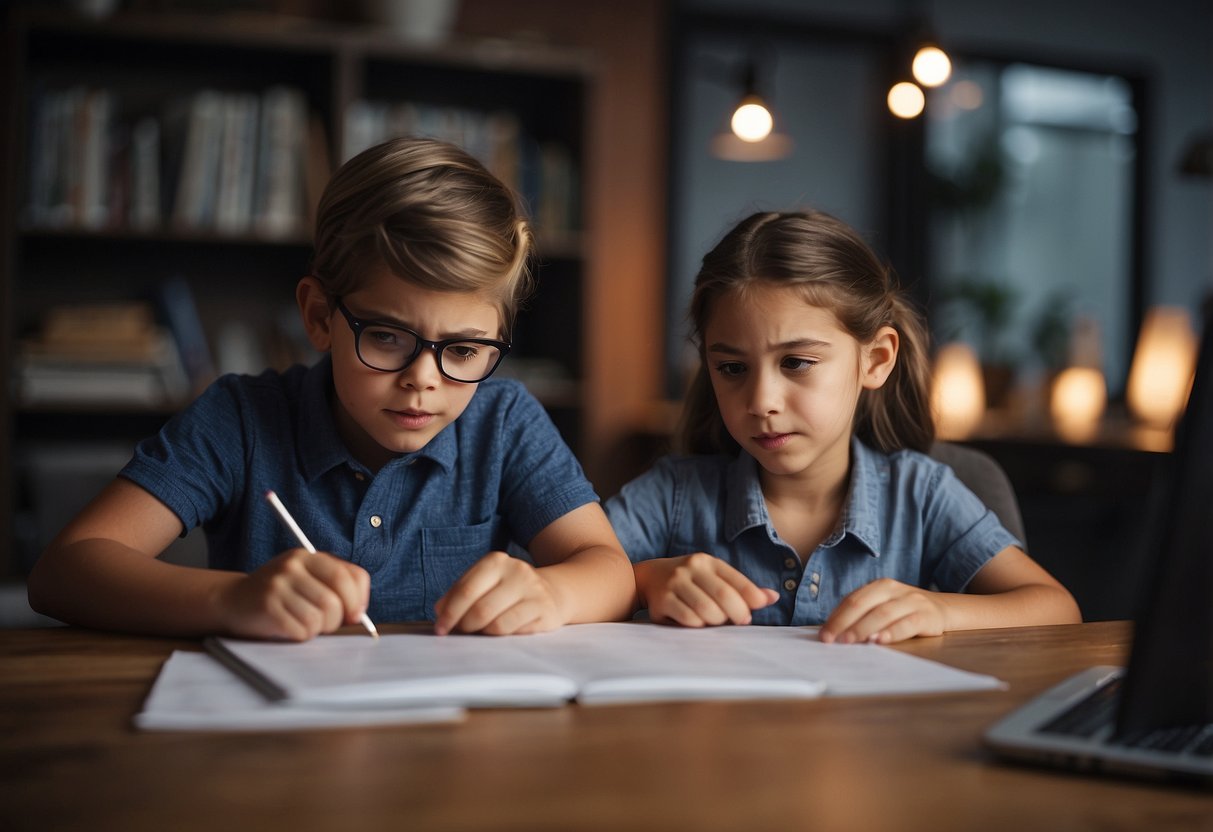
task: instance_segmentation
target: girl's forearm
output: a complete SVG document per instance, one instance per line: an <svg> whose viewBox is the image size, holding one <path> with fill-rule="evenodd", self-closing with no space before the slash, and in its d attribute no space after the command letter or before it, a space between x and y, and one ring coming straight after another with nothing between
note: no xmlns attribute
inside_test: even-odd
<svg viewBox="0 0 1213 832"><path fill-rule="evenodd" d="M215 633L222 630L216 599L220 590L245 576L241 574L169 564L108 540L90 539L50 548L37 561L28 582L30 604L36 611L71 624L124 631L187 636Z"/></svg>
<svg viewBox="0 0 1213 832"><path fill-rule="evenodd" d="M1006 627L1080 623L1081 615L1078 607L1071 595L1063 588L1045 584L1027 584L1003 592L988 594L940 594L945 607L945 631Z"/></svg>

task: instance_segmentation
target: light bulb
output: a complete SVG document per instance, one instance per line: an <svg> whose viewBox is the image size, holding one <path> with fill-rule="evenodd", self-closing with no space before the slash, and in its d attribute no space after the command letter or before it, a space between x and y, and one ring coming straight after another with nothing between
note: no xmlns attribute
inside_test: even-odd
<svg viewBox="0 0 1213 832"><path fill-rule="evenodd" d="M773 130L773 118L758 96L747 96L738 107L731 118L731 128L737 137L748 142L758 142L768 137Z"/></svg>
<svg viewBox="0 0 1213 832"><path fill-rule="evenodd" d="M897 117L905 119L913 119L922 113L925 106L925 96L921 88L912 82L904 81L895 84L888 93L887 101L890 112Z"/></svg>
<svg viewBox="0 0 1213 832"><path fill-rule="evenodd" d="M951 74L952 66L948 55L939 47L932 45L925 45L918 50L912 61L912 71L915 78L922 85L928 87L936 87L947 81Z"/></svg>

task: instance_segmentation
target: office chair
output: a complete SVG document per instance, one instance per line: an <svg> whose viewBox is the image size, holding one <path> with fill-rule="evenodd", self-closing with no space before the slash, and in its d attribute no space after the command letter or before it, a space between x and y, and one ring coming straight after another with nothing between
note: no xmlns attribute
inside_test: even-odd
<svg viewBox="0 0 1213 832"><path fill-rule="evenodd" d="M991 456L980 450L944 441L936 441L928 454L934 459L950 466L962 483L968 487L999 519L1003 526L1020 540L1027 551L1026 533L1015 493L1009 478L1003 469Z"/></svg>

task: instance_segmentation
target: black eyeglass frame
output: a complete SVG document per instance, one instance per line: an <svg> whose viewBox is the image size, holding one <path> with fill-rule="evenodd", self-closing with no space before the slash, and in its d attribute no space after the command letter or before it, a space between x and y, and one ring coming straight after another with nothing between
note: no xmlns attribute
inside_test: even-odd
<svg viewBox="0 0 1213 832"><path fill-rule="evenodd" d="M434 352L437 367L442 376L454 382L471 384L483 382L494 373L511 349L511 343L493 339L466 337L446 339L435 341L423 338L420 334L406 327L374 319L362 319L355 317L339 297L335 299L336 308L342 313L351 329L355 340L355 352L360 361L370 369L387 373L401 372L411 366L426 348ZM372 326L390 329L406 333L415 339L416 345L411 355L406 358L402 366L393 370L375 366L367 361L361 354L361 335L367 328ZM471 380L456 378L446 371L443 365L442 355L444 350L451 345L468 343L490 346L498 350L497 359L479 379Z"/></svg>

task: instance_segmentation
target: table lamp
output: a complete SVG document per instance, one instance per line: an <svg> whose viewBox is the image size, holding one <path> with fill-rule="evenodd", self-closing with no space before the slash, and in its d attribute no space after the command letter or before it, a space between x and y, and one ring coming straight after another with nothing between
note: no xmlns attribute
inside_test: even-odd
<svg viewBox="0 0 1213 832"><path fill-rule="evenodd" d="M1050 413L1054 427L1060 437L1068 442L1081 443L1089 442L1098 435L1101 421L1107 404L1107 386L1102 372L1094 367L1072 366L1059 373L1052 386L1050 401Z"/></svg>
<svg viewBox="0 0 1213 832"><path fill-rule="evenodd" d="M1194 374L1197 344L1189 313L1185 309L1176 307L1156 307L1149 310L1143 323L1130 369L1126 393L1126 401L1131 414L1140 422L1151 428L1170 430L1186 404Z"/></svg>
<svg viewBox="0 0 1213 832"><path fill-rule="evenodd" d="M951 440L964 439L973 433L983 418L986 406L984 385L979 362L972 348L963 343L953 342L943 346L936 356L931 400L932 410L935 416L937 434L940 439Z"/></svg>

